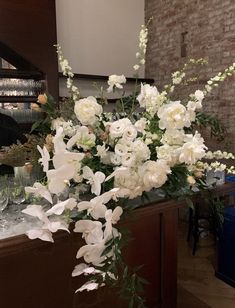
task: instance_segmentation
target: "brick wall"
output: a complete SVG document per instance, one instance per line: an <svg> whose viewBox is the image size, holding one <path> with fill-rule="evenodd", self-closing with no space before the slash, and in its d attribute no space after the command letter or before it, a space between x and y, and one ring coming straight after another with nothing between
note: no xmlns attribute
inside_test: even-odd
<svg viewBox="0 0 235 308"><path fill-rule="evenodd" d="M150 27L149 42L146 60L146 77L154 78L157 86L159 89L168 82L172 72L179 69L190 58L205 58L210 63L206 66L194 68L195 73L200 75L198 83L179 90L180 95L192 92L195 88L202 88L205 81L219 72L235 61L235 0L146 0L145 8L147 21L152 15L154 18ZM229 149L235 152L235 78L233 77L220 85L204 102L204 111L217 114L228 129L228 136L226 141L231 141ZM216 143L210 141L209 142L214 148Z"/></svg>

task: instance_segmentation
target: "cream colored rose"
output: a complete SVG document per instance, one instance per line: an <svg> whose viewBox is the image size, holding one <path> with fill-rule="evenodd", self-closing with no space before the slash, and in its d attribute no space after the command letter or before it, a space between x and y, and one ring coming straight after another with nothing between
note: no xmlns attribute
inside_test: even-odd
<svg viewBox="0 0 235 308"><path fill-rule="evenodd" d="M126 128L131 125L131 121L129 119L125 118L118 120L110 124L109 131L111 139L116 139L114 138L122 137L123 134Z"/></svg>
<svg viewBox="0 0 235 308"><path fill-rule="evenodd" d="M42 105L46 104L47 102L47 95L45 94L42 94L38 95L38 97L37 102Z"/></svg>
<svg viewBox="0 0 235 308"><path fill-rule="evenodd" d="M99 103L98 105L96 98L92 96L90 96L88 97L75 102L75 104L74 111L78 119L82 124L83 125L93 125L97 122L98 118L101 114L103 110L102 111L102 107Z"/></svg>

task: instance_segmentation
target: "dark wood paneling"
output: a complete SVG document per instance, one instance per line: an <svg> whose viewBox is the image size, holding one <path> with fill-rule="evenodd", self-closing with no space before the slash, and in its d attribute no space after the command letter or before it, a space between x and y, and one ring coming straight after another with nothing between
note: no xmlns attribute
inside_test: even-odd
<svg viewBox="0 0 235 308"><path fill-rule="evenodd" d="M120 300L114 291L104 287L97 291L91 292L73 293L83 282L80 277L72 278L71 273L75 265L83 261L75 259L77 250L83 243L79 234L60 232L55 235L55 244L47 243L38 240L30 241L24 235L0 241L0 297L1 307L8 308L99 308L124 308L128 307L127 303ZM145 289L144 295L147 300L147 308L176 308L176 295L177 223L178 219L177 208L185 205L174 201L168 201L144 206L136 210L121 226L131 230L133 239L123 251L126 262L132 266L143 265L139 274L149 282Z"/></svg>
<svg viewBox="0 0 235 308"><path fill-rule="evenodd" d="M54 45L57 41L56 34L56 25L55 4L55 0L0 0L0 42L2 42L36 67L46 75L48 86L48 90L57 100L58 96L58 73L57 58Z"/></svg>

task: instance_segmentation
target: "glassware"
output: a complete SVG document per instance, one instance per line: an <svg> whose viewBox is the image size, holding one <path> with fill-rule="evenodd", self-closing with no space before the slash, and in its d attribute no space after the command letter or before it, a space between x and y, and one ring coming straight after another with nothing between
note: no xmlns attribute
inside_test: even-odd
<svg viewBox="0 0 235 308"><path fill-rule="evenodd" d="M1 176L0 179L0 228L2 231L6 229L7 227L8 220L6 219L6 215L4 215L4 211L8 205L9 201L9 194L7 177L5 176Z"/></svg>

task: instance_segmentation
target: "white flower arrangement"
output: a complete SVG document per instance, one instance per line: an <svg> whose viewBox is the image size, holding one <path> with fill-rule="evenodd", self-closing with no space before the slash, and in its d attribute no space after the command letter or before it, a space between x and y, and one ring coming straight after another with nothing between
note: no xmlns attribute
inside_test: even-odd
<svg viewBox="0 0 235 308"><path fill-rule="evenodd" d="M140 92L135 91L130 108L125 109L123 97L123 111L119 114L111 115L104 112L101 99L90 96L86 98L81 98L80 93L73 83L73 74L68 62L63 56L61 48L57 46L59 60L63 73L67 78L67 86L74 101L74 112L77 119L76 124L71 121L67 122L60 118L53 120L52 127L55 131L53 139L53 152L49 153L46 147L39 149L41 156L40 162L46 175L47 182L41 183L36 183L31 187L26 187L26 191L42 197L51 205L46 212L41 205L30 205L22 212L37 218L41 223L40 227L28 231L27 235L31 239L39 238L46 241L53 241L52 234L60 230L65 230L69 232L69 225L75 216L79 217L75 224L74 232L81 233L85 243L77 252L77 259L83 259L74 269L72 276L84 275L91 278L77 291L90 291L104 285L107 278L114 283L120 278L112 265L119 259L121 235L116 225L121 218L126 209L124 200L138 197L154 189L161 189L167 197L179 197L186 193L190 194L192 185L200 185L206 170L213 168L220 170L227 168L217 163L210 164L200 161L204 158L208 159L235 158L231 153L223 152L207 152L207 148L201 135L193 129L198 110L202 107L202 103L205 97L218 83L235 72L235 63L223 72L209 80L203 91L198 90L191 94L185 102L179 100L171 101L170 96L175 87L182 82L185 77L185 65L183 71L178 71L172 75L172 85L168 85L161 93L155 86L147 84L141 84ZM147 27L142 26L140 36L140 50L136 55L139 61L134 69L138 70L139 66L143 63L147 41ZM113 75L109 77L107 92L122 88L126 81L125 76ZM61 200L65 191L69 191L76 186L78 192L84 190L84 183L91 194L90 200L82 200L80 195L68 195L67 200ZM135 104L141 111L136 116L133 112ZM196 63L195 59L189 62Z"/></svg>

